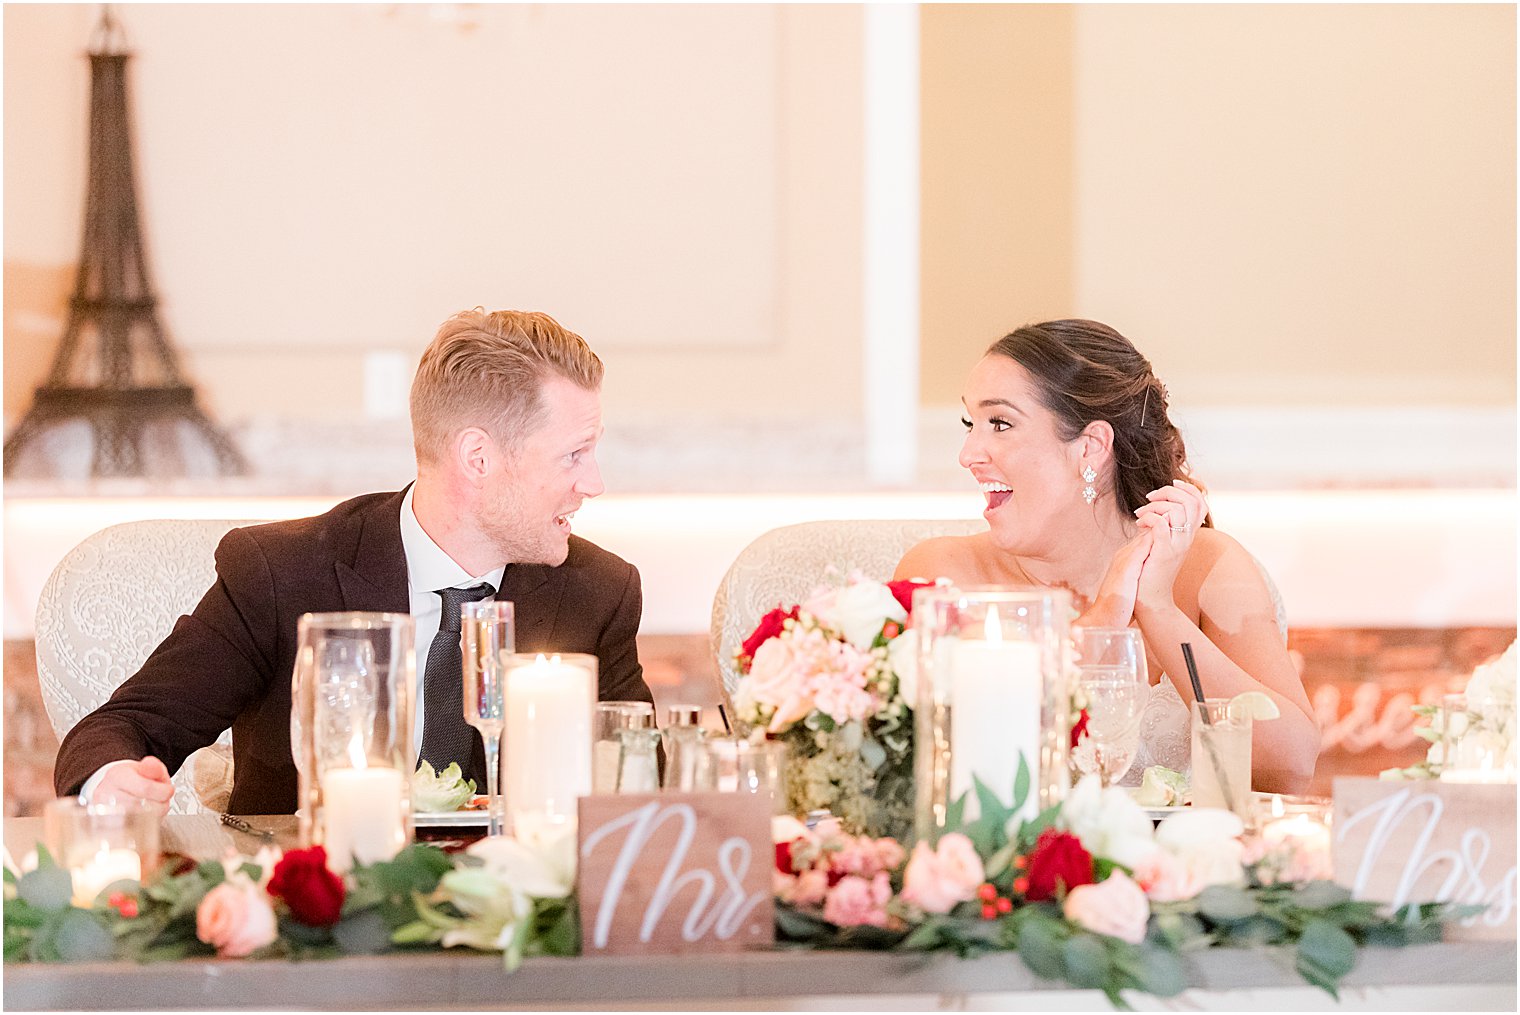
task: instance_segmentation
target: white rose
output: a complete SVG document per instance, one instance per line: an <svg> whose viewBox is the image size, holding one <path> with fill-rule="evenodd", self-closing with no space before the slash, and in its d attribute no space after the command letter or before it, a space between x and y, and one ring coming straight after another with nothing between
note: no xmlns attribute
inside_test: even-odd
<svg viewBox="0 0 1520 1015"><path fill-rule="evenodd" d="M1133 868L1157 849L1151 819L1123 787L1114 786L1104 789L1097 775L1089 775L1082 778L1063 803L1056 823L1077 836L1094 857L1104 857Z"/></svg>
<svg viewBox="0 0 1520 1015"><path fill-rule="evenodd" d="M1162 821L1155 833L1155 840L1158 845L1180 859L1202 886L1239 883L1243 876L1243 845L1238 839L1245 829L1242 820L1233 812L1216 808L1190 808L1171 815Z"/></svg>
<svg viewBox="0 0 1520 1015"><path fill-rule="evenodd" d="M831 625L838 629L851 644L862 650L868 650L888 619L906 623L907 614L886 586L878 582L861 581L842 588L834 604L834 616L830 619Z"/></svg>
<svg viewBox="0 0 1520 1015"><path fill-rule="evenodd" d="M899 694L910 708L915 709L919 708L918 695L918 640L916 630L908 629L887 644L888 664L897 676L899 684Z"/></svg>

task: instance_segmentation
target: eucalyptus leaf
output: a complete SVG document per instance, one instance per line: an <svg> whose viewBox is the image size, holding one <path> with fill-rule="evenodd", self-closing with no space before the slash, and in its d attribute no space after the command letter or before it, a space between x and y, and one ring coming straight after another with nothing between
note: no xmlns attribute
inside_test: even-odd
<svg viewBox="0 0 1520 1015"><path fill-rule="evenodd" d="M1298 888L1293 895L1293 901L1297 906L1308 909L1327 909L1351 901L1352 895L1349 889L1328 880L1315 880L1307 883Z"/></svg>
<svg viewBox="0 0 1520 1015"><path fill-rule="evenodd" d="M73 890L71 876L68 871L55 866L39 867L23 875L17 886L17 896L20 901L43 912L61 911L70 905Z"/></svg>
<svg viewBox="0 0 1520 1015"><path fill-rule="evenodd" d="M1213 885L1204 889L1197 898L1199 912L1205 918L1213 922L1226 924L1245 920L1255 915L1258 911L1257 901L1244 889L1228 885Z"/></svg>
<svg viewBox="0 0 1520 1015"><path fill-rule="evenodd" d="M1110 966L1108 952L1101 940L1089 933L1077 933L1068 938L1062 950L1067 980L1075 986L1093 989L1103 989L1109 980Z"/></svg>
<svg viewBox="0 0 1520 1015"><path fill-rule="evenodd" d="M1315 920L1307 924L1299 939L1298 952L1301 961L1307 960L1326 972L1337 977L1343 976L1354 967L1356 959L1356 946L1354 940L1343 930L1327 921Z"/></svg>
<svg viewBox="0 0 1520 1015"><path fill-rule="evenodd" d="M1051 980L1063 980L1065 971L1063 935L1057 930L1054 920L1034 919L1023 922L1017 936L1017 951L1027 967L1037 976Z"/></svg>
<svg viewBox="0 0 1520 1015"><path fill-rule="evenodd" d="M368 909L344 916L332 929L332 938L343 954L375 954L387 951L391 935L385 921L377 909Z"/></svg>
<svg viewBox="0 0 1520 1015"><path fill-rule="evenodd" d="M1139 990L1161 997L1170 997L1181 993L1187 986L1187 977L1182 959L1174 952L1166 948L1147 946L1139 951L1139 960L1135 965L1134 973Z"/></svg>
<svg viewBox="0 0 1520 1015"><path fill-rule="evenodd" d="M54 932L54 941L59 959L67 962L90 961L102 961L112 957L115 938L96 915L87 910L72 908L64 913Z"/></svg>

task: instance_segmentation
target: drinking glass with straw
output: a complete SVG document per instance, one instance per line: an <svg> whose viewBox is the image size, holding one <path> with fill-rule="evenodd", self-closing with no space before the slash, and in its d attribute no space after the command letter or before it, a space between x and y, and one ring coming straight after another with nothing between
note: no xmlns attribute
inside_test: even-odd
<svg viewBox="0 0 1520 1015"><path fill-rule="evenodd" d="M1190 642L1181 645L1195 699L1192 738L1193 806L1221 806L1244 816L1242 809L1249 803L1250 772L1251 717L1234 708L1230 699L1208 699L1204 695Z"/></svg>

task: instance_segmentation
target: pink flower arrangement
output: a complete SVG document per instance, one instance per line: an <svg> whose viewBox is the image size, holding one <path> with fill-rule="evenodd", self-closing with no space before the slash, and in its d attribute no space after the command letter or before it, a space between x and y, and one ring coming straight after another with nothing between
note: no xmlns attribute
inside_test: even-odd
<svg viewBox="0 0 1520 1015"><path fill-rule="evenodd" d="M882 583L856 576L817 589L800 604L768 611L734 656L740 679L734 694L735 714L742 728L787 744L786 808L797 815L827 809L851 832L880 836L906 833L912 822L912 712L916 690L916 635L908 629L913 591L929 583L911 581Z"/></svg>
<svg viewBox="0 0 1520 1015"><path fill-rule="evenodd" d="M800 908L822 907L825 919L839 926L872 926L891 929L903 927L901 919L887 908L894 896L891 874L902 865L906 852L894 839L851 835L843 831L836 820L826 818L811 832L804 827L790 842L777 844L776 894L784 902ZM786 835L795 831L795 827L787 827Z"/></svg>
<svg viewBox="0 0 1520 1015"><path fill-rule="evenodd" d="M883 584L855 577L843 586L821 586L802 605L769 611L737 653L736 661L743 678L734 699L740 719L773 735L782 733L817 712L837 724L903 716L912 703L902 691L886 646L906 630L912 592L927 583L906 581Z"/></svg>

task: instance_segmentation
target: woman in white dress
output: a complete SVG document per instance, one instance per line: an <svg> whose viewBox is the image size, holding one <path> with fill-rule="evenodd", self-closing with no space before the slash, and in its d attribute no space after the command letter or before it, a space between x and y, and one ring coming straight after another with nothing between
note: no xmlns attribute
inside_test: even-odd
<svg viewBox="0 0 1520 1015"><path fill-rule="evenodd" d="M1167 393L1148 362L1121 334L1095 321L1065 320L1024 327L995 342L970 374L964 396L966 438L959 458L985 494L987 533L927 540L911 549L897 566L897 577L948 578L959 584L1001 584L1068 588L1081 610L1077 625L1109 627L1138 626L1145 643L1153 689L1142 723L1142 745L1128 781L1134 782L1149 763L1187 769L1191 689L1180 645L1191 643L1202 684L1208 697L1230 697L1245 691L1263 691L1277 703L1281 718L1253 724L1253 786L1260 791L1303 792L1313 773L1320 741L1307 696L1281 636L1274 601L1253 558L1235 540L1213 528L1202 491L1187 475L1184 442L1167 415Z"/></svg>

